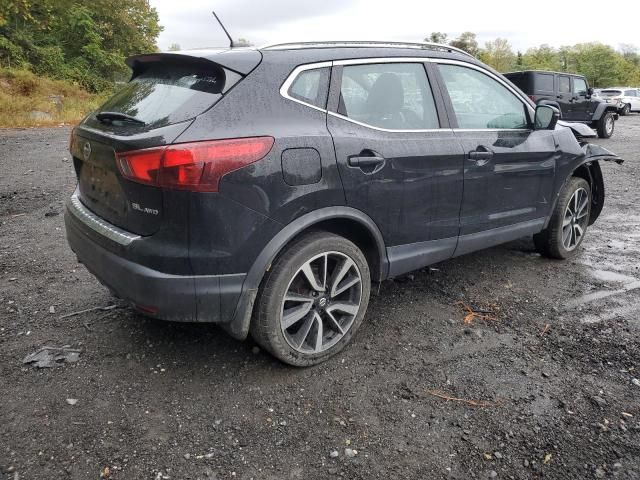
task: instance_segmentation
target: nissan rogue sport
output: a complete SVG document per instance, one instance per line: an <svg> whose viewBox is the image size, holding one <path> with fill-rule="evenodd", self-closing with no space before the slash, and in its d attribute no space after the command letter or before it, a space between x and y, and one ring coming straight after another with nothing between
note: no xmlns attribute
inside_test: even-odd
<svg viewBox="0 0 640 480"><path fill-rule="evenodd" d="M249 335L280 360L298 366L317 364L338 352L348 343L364 319L372 284L428 265L532 234L541 254L560 259L574 255L604 205L604 184L598 160L621 161L617 156L584 140L594 133L587 126L558 124L558 111L550 106L536 106L507 79L461 50L434 44L328 43L278 45L256 49L224 49L138 55L127 60L133 72L130 82L71 132L70 148L79 185L66 205L65 219L68 242L78 258L102 283L145 315L175 321L218 323L236 339Z"/></svg>

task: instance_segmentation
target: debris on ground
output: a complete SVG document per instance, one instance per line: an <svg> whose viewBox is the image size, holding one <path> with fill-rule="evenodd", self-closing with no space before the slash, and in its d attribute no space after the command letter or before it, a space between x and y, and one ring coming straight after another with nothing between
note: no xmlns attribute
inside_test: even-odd
<svg viewBox="0 0 640 480"><path fill-rule="evenodd" d="M39 350L25 357L22 363L27 364L33 363L38 368L51 368L59 366L65 362L70 363L74 363L79 360L79 356L82 351L78 349L74 349L66 347L59 347L61 348L45 346Z"/></svg>
<svg viewBox="0 0 640 480"><path fill-rule="evenodd" d="M494 407L498 406L502 404L502 402L495 402L480 400L476 400L466 399L454 397L447 395L443 392L436 390L427 390L427 394L449 401L453 401L467 404L472 406L483 407Z"/></svg>
<svg viewBox="0 0 640 480"><path fill-rule="evenodd" d="M542 332L541 331L541 336L545 336L543 335L547 334L550 329L550 324L546 323L544 328Z"/></svg>
<svg viewBox="0 0 640 480"><path fill-rule="evenodd" d="M464 325L470 325L475 319L482 320L486 320L497 321L497 317L495 316L495 312L487 310L478 310L473 308L465 303L461 301L456 303L461 305L467 314L464 318Z"/></svg>
<svg viewBox="0 0 640 480"><path fill-rule="evenodd" d="M66 403L72 406L77 404L78 400L73 398L67 398L66 401Z"/></svg>
<svg viewBox="0 0 640 480"><path fill-rule="evenodd" d="M114 309L118 307L118 305L108 305L110 306L99 307L95 307L78 311L63 315L63 316L59 317L60 320L75 316L95 311L109 311Z"/></svg>
<svg viewBox="0 0 640 480"><path fill-rule="evenodd" d="M346 448L345 451L345 456L348 458L354 458L358 453L358 451L354 449L348 448Z"/></svg>

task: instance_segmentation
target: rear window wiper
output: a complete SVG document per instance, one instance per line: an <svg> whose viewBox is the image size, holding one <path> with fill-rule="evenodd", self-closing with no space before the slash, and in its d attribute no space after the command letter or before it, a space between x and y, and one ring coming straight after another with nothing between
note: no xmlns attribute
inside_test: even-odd
<svg viewBox="0 0 640 480"><path fill-rule="evenodd" d="M119 112L101 112L96 114L96 118L101 122L106 123L110 123L115 120L116 121L125 121L142 125L146 125L146 122L129 115Z"/></svg>

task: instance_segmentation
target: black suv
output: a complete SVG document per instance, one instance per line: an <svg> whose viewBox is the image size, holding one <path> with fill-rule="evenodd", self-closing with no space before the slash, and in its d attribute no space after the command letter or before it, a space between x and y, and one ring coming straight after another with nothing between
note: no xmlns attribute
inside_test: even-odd
<svg viewBox="0 0 640 480"><path fill-rule="evenodd" d="M433 263L532 234L541 253L558 259L573 255L603 207L604 187L598 160L621 160L605 149L576 140L578 135L594 135L590 129L556 125L559 113L552 106L536 106L498 73L461 51L434 44L282 44L258 49L229 49L141 55L127 60L133 72L131 82L72 131L70 147L79 185L65 208L67 240L81 262L111 290L148 316L177 321L218 323L234 337L243 340L250 331L257 342L281 360L294 365L314 365L341 350L363 321L372 284Z"/></svg>
<svg viewBox="0 0 640 480"><path fill-rule="evenodd" d="M616 106L594 96L593 89L589 87L587 79L583 76L573 74L545 71L523 71L519 72L506 73L505 76L516 85L534 102L538 105L552 105L560 110L562 119L571 122L579 122L587 124L596 130L600 138L610 138L613 134L615 127L615 122L619 116Z"/></svg>

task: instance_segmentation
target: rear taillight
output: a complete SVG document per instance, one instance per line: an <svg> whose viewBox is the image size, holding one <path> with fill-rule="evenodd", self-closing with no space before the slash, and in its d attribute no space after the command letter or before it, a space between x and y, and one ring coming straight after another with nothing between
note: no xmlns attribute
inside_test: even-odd
<svg viewBox="0 0 640 480"><path fill-rule="evenodd" d="M273 137L253 137L178 144L165 147L117 153L118 168L124 177L136 182L169 188L206 192L217 192L220 179L226 174L264 158L272 148L274 141Z"/></svg>

